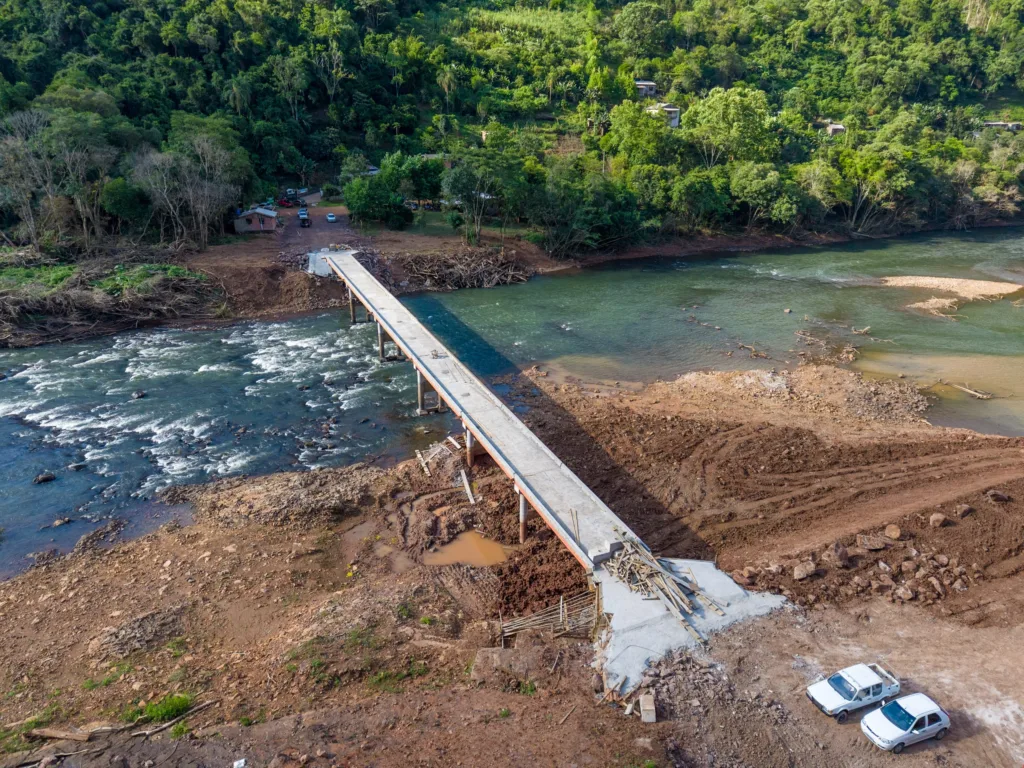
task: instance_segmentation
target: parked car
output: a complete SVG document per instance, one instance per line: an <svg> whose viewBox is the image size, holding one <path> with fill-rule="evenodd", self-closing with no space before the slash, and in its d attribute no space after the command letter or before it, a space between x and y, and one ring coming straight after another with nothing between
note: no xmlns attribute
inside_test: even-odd
<svg viewBox="0 0 1024 768"><path fill-rule="evenodd" d="M861 663L845 668L825 679L817 682L807 688L806 695L821 711L842 723L846 721L850 713L899 694L900 684L896 678L877 664L865 664Z"/></svg>
<svg viewBox="0 0 1024 768"><path fill-rule="evenodd" d="M861 721L861 729L868 739L881 749L898 754L902 752L906 746L933 738L941 741L947 734L951 723L948 714L928 696L922 693L916 693L892 701L866 715Z"/></svg>
<svg viewBox="0 0 1024 768"><path fill-rule="evenodd" d="M305 228L309 228L312 224L312 220L307 217L300 217L300 227Z"/></svg>
<svg viewBox="0 0 1024 768"><path fill-rule="evenodd" d="M296 190L291 188L288 188L285 193L286 197L290 197L296 195Z"/></svg>
<svg viewBox="0 0 1024 768"><path fill-rule="evenodd" d="M308 193L308 188L301 188L297 190L298 195L303 195Z"/></svg>
<svg viewBox="0 0 1024 768"><path fill-rule="evenodd" d="M277 201L277 206L285 208L289 208L293 206L292 202L286 199L282 198Z"/></svg>
<svg viewBox="0 0 1024 768"><path fill-rule="evenodd" d="M326 221L329 223L335 223L337 220L337 216L333 213L328 213L326 216Z"/></svg>

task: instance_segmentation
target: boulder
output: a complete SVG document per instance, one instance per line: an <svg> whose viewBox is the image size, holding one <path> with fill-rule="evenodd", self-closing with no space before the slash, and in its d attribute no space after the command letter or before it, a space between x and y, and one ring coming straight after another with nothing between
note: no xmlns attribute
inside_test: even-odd
<svg viewBox="0 0 1024 768"><path fill-rule="evenodd" d="M955 511L956 516L962 519L974 513L974 508L967 504L961 504L956 506Z"/></svg>
<svg viewBox="0 0 1024 768"><path fill-rule="evenodd" d="M959 592L965 591L969 588L962 578L957 578L952 585L952 589Z"/></svg>
<svg viewBox="0 0 1024 768"><path fill-rule="evenodd" d="M1007 494L995 489L986 490L986 496L990 501L998 503L1005 503L1013 500Z"/></svg>
<svg viewBox="0 0 1024 768"><path fill-rule="evenodd" d="M895 540L901 540L902 532L899 526L894 524L889 524L891 525L887 525L884 531L884 535L889 538Z"/></svg>
<svg viewBox="0 0 1024 768"><path fill-rule="evenodd" d="M146 392L142 390L137 390L132 393L132 399L138 400L146 397Z"/></svg>
<svg viewBox="0 0 1024 768"><path fill-rule="evenodd" d="M730 575L733 580L738 584L742 586L752 586L754 583L754 579L746 575L741 571L733 571Z"/></svg>
<svg viewBox="0 0 1024 768"><path fill-rule="evenodd" d="M901 563L900 568L901 573L905 575L909 575L915 573L917 569L917 564L912 560L906 560Z"/></svg>
<svg viewBox="0 0 1024 768"><path fill-rule="evenodd" d="M911 588L905 585L901 585L893 592L893 596L897 599L903 601L909 601L914 599L915 593Z"/></svg>
<svg viewBox="0 0 1024 768"><path fill-rule="evenodd" d="M933 513L929 519L930 526L934 528L939 528L945 526L949 520L943 513Z"/></svg>
<svg viewBox="0 0 1024 768"><path fill-rule="evenodd" d="M858 534L857 539L857 546L868 551L878 551L887 548L887 543L882 537L863 534Z"/></svg>
<svg viewBox="0 0 1024 768"><path fill-rule="evenodd" d="M942 554L938 554L934 557L936 564L940 567L945 567L949 565L950 561L947 555Z"/></svg>
<svg viewBox="0 0 1024 768"><path fill-rule="evenodd" d="M838 567L845 568L849 566L849 555L846 547L837 541L833 543L830 547L823 552L821 559L823 562L830 563Z"/></svg>
<svg viewBox="0 0 1024 768"><path fill-rule="evenodd" d="M56 477L54 473L47 471L36 476L33 480L33 484L41 484L50 482L54 481Z"/></svg>
<svg viewBox="0 0 1024 768"><path fill-rule="evenodd" d="M939 596L945 596L945 589L941 582L934 576L928 577L928 582Z"/></svg>
<svg viewBox="0 0 1024 768"><path fill-rule="evenodd" d="M814 563L802 562L795 567L793 573L793 578L796 580L804 580L816 574L817 569Z"/></svg>

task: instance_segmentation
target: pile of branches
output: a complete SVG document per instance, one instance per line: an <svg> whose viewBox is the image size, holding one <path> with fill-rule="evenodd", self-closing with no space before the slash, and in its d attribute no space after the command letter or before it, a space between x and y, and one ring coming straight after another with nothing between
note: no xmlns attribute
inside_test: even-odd
<svg viewBox="0 0 1024 768"><path fill-rule="evenodd" d="M212 306L217 289L207 281L165 276L149 284L144 292L127 290L118 295L112 295L93 286L94 282L109 274L109 269L96 265L80 267L59 289L47 291L30 288L0 289L0 347L24 347L57 341L68 341L102 333L114 332L179 318L213 318Z"/></svg>
<svg viewBox="0 0 1024 768"><path fill-rule="evenodd" d="M517 259L501 251L486 249L466 249L458 251L428 254L405 254L392 256L391 260L407 277L411 284L432 290L447 291L465 288L489 288L499 285L525 282L532 274L531 270Z"/></svg>

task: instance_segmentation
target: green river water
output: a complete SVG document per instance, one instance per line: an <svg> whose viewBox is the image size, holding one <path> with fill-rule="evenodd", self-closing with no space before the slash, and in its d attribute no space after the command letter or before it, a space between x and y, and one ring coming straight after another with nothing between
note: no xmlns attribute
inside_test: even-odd
<svg viewBox="0 0 1024 768"><path fill-rule="evenodd" d="M908 305L938 295L929 289L885 287L877 279L888 276L935 276L1018 283L1024 288L1024 232L1018 229L995 229L966 234L945 234L817 248L783 250L710 258L669 258L614 262L600 267L538 277L522 285L410 297L404 302L469 364L482 374L498 373L510 367L542 362L585 380L645 382L698 369L784 368L798 363L797 350L809 350L795 334L802 330L833 345L855 344L862 354L854 366L867 372L889 375L902 373L923 385L942 379L990 391L998 397L981 403L949 387L933 387L937 400L928 417L935 422L1012 435L1024 434L1024 307L1014 306L1024 292L998 301L976 301L963 305L953 320L907 309ZM753 359L739 344L751 345L772 359ZM874 341L851 332L869 326Z"/></svg>

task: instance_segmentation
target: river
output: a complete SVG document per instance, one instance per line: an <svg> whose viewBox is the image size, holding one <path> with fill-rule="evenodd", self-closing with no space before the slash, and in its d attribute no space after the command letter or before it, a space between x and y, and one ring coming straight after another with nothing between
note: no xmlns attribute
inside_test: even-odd
<svg viewBox="0 0 1024 768"><path fill-rule="evenodd" d="M344 465L369 458L390 461L438 439L451 424L445 417L415 417L415 379L409 365L376 361L376 331L369 325L349 327L345 311L272 322L249 322L211 329L138 331L79 343L0 353L0 478L0 575L24 569L29 552L70 548L84 534L115 515L129 520L129 535L143 533L177 512L150 502L157 491L175 483L199 482L225 475ZM929 236L837 247L765 252L714 258L629 261L538 277L522 285L405 297L404 302L477 373L487 377L535 362L589 380L645 382L696 369L783 367L797 364L798 330L835 344L851 342L863 347L856 366L874 375L904 374L928 385L941 378L993 391L998 398L980 403L950 388L936 387L932 421L1004 434L1024 434L1024 310L1009 300L965 304L954 321L910 311L906 305L932 296L930 290L880 287L876 278L895 275L931 275L1024 283L1024 234L1016 230L988 230L972 234ZM46 470L57 475L53 482L36 485L31 480ZM771 357L752 359L739 344L751 345ZM875 340L851 332L868 325ZM67 516L72 524L44 528Z"/></svg>

